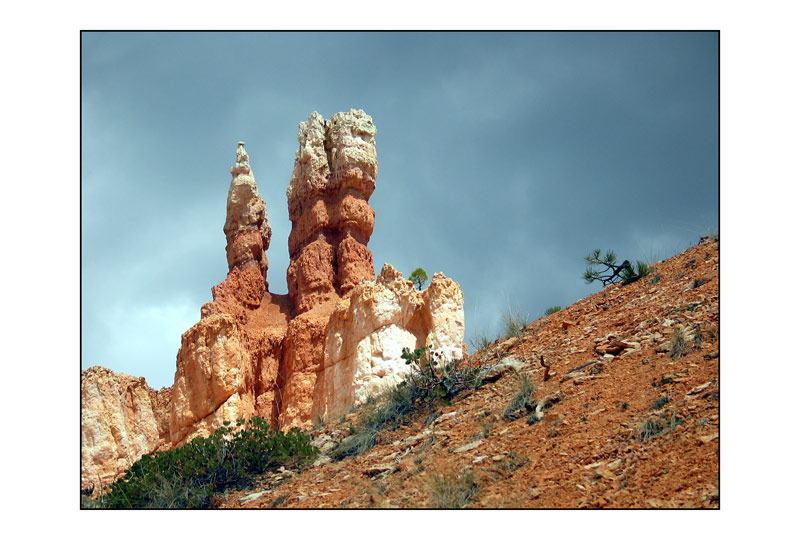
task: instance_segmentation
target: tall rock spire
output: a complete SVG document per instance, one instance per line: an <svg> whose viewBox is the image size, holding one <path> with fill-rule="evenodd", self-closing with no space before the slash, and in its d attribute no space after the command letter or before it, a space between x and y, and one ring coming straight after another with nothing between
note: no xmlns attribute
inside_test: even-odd
<svg viewBox="0 0 800 540"><path fill-rule="evenodd" d="M226 250L229 272L238 267L242 271L254 265L266 281L268 261L265 253L269 246L271 237L271 228L268 221L265 203L259 195L256 183L251 170L244 142L239 142L236 151L236 163L231 169L232 179L227 199L227 218L223 229L227 240Z"/></svg>
<svg viewBox="0 0 800 540"><path fill-rule="evenodd" d="M298 133L299 149L296 154L295 165L287 195L292 229L289 240L290 265L287 272L289 293L299 313L307 311L317 305L346 294L364 279L374 280L373 253L366 247L374 227L374 212L367 202L375 188L377 161L374 138L377 131L370 117L362 110L337 113L327 120L314 111L306 122L300 123Z"/></svg>

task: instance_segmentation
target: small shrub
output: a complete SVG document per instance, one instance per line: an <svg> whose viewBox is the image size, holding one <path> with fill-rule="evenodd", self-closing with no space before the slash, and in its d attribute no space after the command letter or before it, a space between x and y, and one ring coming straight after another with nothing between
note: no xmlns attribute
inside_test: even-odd
<svg viewBox="0 0 800 540"><path fill-rule="evenodd" d="M504 338L507 339L514 337L521 337L522 331L526 328L529 323L527 319L527 316L509 307L508 311L502 314L502 333Z"/></svg>
<svg viewBox="0 0 800 540"><path fill-rule="evenodd" d="M475 334L470 340L470 344L472 347L474 352L476 353L487 349L492 342L486 334L482 332Z"/></svg>
<svg viewBox="0 0 800 540"><path fill-rule="evenodd" d="M698 324L693 324L693 341L694 345L698 347L702 344L703 340L703 333Z"/></svg>
<svg viewBox="0 0 800 540"><path fill-rule="evenodd" d="M374 427L365 427L361 430L346 438L327 454L334 461L340 461L350 456L359 455L371 449L377 444L378 434L378 430Z"/></svg>
<svg viewBox="0 0 800 540"><path fill-rule="evenodd" d="M691 287L693 289L695 289L703 285L706 281L706 280L702 279L697 279L692 282Z"/></svg>
<svg viewBox="0 0 800 540"><path fill-rule="evenodd" d="M650 283L652 284L656 284L660 282L662 278L661 274L655 274L652 278Z"/></svg>
<svg viewBox="0 0 800 540"><path fill-rule="evenodd" d="M686 338L685 333L683 329L679 327L675 331L669 343L670 351L669 353L670 357L676 358L683 357L686 351Z"/></svg>
<svg viewBox="0 0 800 540"><path fill-rule="evenodd" d="M621 406L622 410L625 411L627 410L629 405L628 404L627 402L623 402Z"/></svg>
<svg viewBox="0 0 800 540"><path fill-rule="evenodd" d="M502 471L507 473L511 473L526 465L530 461L528 457L518 455L515 450L511 450L507 456L497 464L497 468Z"/></svg>
<svg viewBox="0 0 800 540"><path fill-rule="evenodd" d="M508 404L503 413L503 417L510 420L516 418L518 414L523 408L532 409L531 404L535 390L535 386L527 374L522 374L520 378L520 383L519 387Z"/></svg>
<svg viewBox="0 0 800 540"><path fill-rule="evenodd" d="M643 442L657 436L663 435L673 430L682 421L676 412L672 416L669 420L662 416L652 416L648 418L639 425L637 431L637 439Z"/></svg>
<svg viewBox="0 0 800 540"><path fill-rule="evenodd" d="M644 421L638 428L637 438L641 441L645 441L655 436L664 431L665 427L663 420L660 418L652 418Z"/></svg>
<svg viewBox="0 0 800 540"><path fill-rule="evenodd" d="M447 474L435 474L430 476L427 481L426 485L429 495L430 505L435 508L464 508L469 504L472 498L478 491L479 487L475 480L471 471L466 470L457 475Z"/></svg>
<svg viewBox="0 0 800 540"><path fill-rule="evenodd" d="M328 454L333 460L338 461L350 456L358 455L370 449L377 443L380 431L385 428L395 429L410 419L414 414L428 410L437 403L449 404L451 399L460 392L469 388L477 388L481 383L481 368L465 366L459 359L444 363L441 354L436 352L431 353L426 347L412 351L404 349L401 356L413 369L400 384L393 388L377 399L375 404L366 408L362 413L360 425L355 434L346 438Z"/></svg>
<svg viewBox="0 0 800 540"><path fill-rule="evenodd" d="M657 410L662 408L664 406L669 402L669 398L665 396L654 401L651 407L653 410Z"/></svg>
<svg viewBox="0 0 800 540"><path fill-rule="evenodd" d="M550 307L545 310L544 315L547 316L551 315L561 310L563 308L560 306L556 305L551 307Z"/></svg>
<svg viewBox="0 0 800 540"><path fill-rule="evenodd" d="M717 340L719 336L719 327L715 325L710 328L708 333L710 341L717 341Z"/></svg>

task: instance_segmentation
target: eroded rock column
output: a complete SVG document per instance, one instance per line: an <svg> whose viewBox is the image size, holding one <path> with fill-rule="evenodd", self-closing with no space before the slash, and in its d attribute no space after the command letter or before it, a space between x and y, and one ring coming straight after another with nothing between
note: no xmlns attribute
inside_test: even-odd
<svg viewBox="0 0 800 540"><path fill-rule="evenodd" d="M300 123L298 133L299 148L287 195L292 229L289 240L290 265L287 271L287 285L298 315L290 323L286 338L282 378L284 382L280 422L281 427L302 426L310 422L317 376L323 369L325 333L329 317L337 301L364 280L374 280L373 253L366 247L373 230L375 214L367 202L374 190L377 173L377 159L374 139L376 130L371 118L360 109L337 114L326 120L314 111L306 122Z"/></svg>
<svg viewBox="0 0 800 540"><path fill-rule="evenodd" d="M268 419L277 428L279 384L278 377L283 341L292 309L289 296L269 294L266 280L268 267L266 252L270 244L271 232L265 205L259 194L244 145L241 141L236 148L236 163L231 169L232 177L227 199L227 213L224 228L229 272L224 281L212 288L213 300L201 308L201 320L184 334L177 358L172 398L169 435L172 444L179 444L197 436L208 435L227 421L259 415Z"/></svg>
<svg viewBox="0 0 800 540"><path fill-rule="evenodd" d="M352 110L345 113L336 113L328 121L316 112L299 125L298 138L300 147L296 154L295 166L287 193L292 230L289 240L290 265L287 274L289 292L299 314L347 293L364 279L374 279L372 252L366 247L374 227L374 212L367 202L375 188L377 161L374 138L376 130L371 117L361 110Z"/></svg>

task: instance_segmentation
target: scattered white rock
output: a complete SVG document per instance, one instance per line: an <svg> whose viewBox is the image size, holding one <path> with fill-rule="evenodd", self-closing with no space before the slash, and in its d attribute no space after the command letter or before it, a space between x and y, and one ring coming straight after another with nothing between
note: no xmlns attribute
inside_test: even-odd
<svg viewBox="0 0 800 540"><path fill-rule="evenodd" d="M468 451L476 448L480 446L485 441L481 440L478 440L464 445L455 450L454 449L454 453L460 453Z"/></svg>
<svg viewBox="0 0 800 540"><path fill-rule="evenodd" d="M245 504L256 500L265 494L270 492L270 490L261 490L263 491L256 492L240 497L239 500L241 503Z"/></svg>

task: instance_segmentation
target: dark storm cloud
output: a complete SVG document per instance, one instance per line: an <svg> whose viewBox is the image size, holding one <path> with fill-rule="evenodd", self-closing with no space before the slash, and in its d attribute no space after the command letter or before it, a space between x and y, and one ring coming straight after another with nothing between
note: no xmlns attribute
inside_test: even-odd
<svg viewBox="0 0 800 540"><path fill-rule="evenodd" d="M581 281L582 257L594 248L615 249L622 258L661 259L687 247L718 222L717 35L710 33L426 33L134 34L83 34L82 59L82 362L146 376L152 386L170 385L181 333L199 319L199 309L226 272L224 242L225 199L237 140L245 141L273 230L268 279L272 292L285 293L289 225L285 192L292 171L298 123L315 110L326 116L352 108L363 108L376 123L379 176L371 203L377 214L371 243L377 270L387 261L405 273L418 266L457 279L464 290L468 340L475 331L497 332L500 313L510 305L535 317L552 304L566 305L597 290Z"/></svg>

